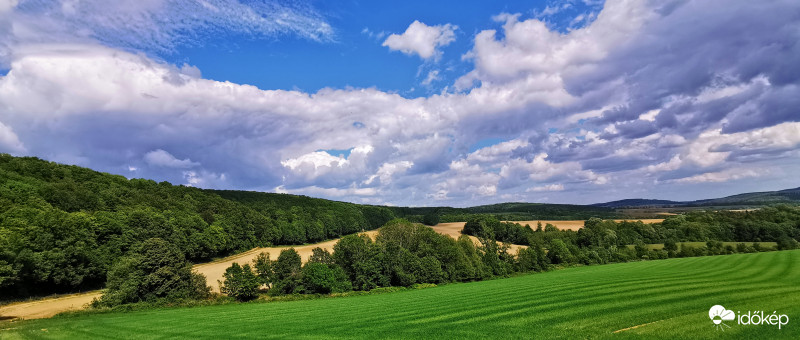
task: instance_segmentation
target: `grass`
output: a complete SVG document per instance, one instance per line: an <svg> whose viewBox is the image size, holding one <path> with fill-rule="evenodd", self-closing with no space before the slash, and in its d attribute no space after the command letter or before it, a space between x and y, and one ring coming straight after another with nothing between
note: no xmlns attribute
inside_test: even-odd
<svg viewBox="0 0 800 340"><path fill-rule="evenodd" d="M446 285L422 290L411 290L385 294L284 302L235 304L188 308L174 308L130 312L71 316L3 324L0 334L1 339L98 338L186 338L203 339L280 338L525 338L732 338L799 339L800 333L800 250L676 259L581 267L490 281ZM731 326L724 333L715 329L708 316L709 307L720 304L733 311L762 310L769 315L773 310L790 316L789 324L778 330L776 326L748 326L727 322ZM638 325L643 326L614 333Z"/></svg>
<svg viewBox="0 0 800 340"><path fill-rule="evenodd" d="M743 243L751 247L754 243L759 243L762 249L775 249L777 246L777 242L721 242L723 247L729 245L735 248L739 243ZM676 242L676 245L678 245L678 250L680 250L681 245L687 245L696 248L704 247L708 244L705 242ZM646 244L647 248L650 250L659 250L664 248L664 244ZM627 245L627 247L633 249L636 245Z"/></svg>

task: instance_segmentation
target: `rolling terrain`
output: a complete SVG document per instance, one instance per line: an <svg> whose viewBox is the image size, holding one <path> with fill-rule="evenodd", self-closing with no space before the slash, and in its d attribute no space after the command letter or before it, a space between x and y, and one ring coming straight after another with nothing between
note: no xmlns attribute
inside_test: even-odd
<svg viewBox="0 0 800 340"><path fill-rule="evenodd" d="M51 317L62 312L85 309L88 303L102 295L101 290L87 292L12 304L0 306L0 316L8 318L34 319ZM318 247L333 252L333 247L340 239L335 239L318 243L305 245L255 248L245 252L220 259L212 262L197 264L193 266L193 270L206 276L208 284L214 292L219 292L219 280L223 280L224 271L234 263L242 265L252 262L260 253L265 252L269 253L272 259L276 259L283 249L294 248L300 255L304 264L312 254L313 249ZM455 238L461 237L462 222L461 227L456 229L452 225L460 224L445 223L432 227L436 232ZM513 254L517 253L521 245L511 245L509 252ZM363 233L374 239L378 232L374 230ZM468 236L475 244L480 244L476 237Z"/></svg>
<svg viewBox="0 0 800 340"><path fill-rule="evenodd" d="M0 334L5 339L105 338L120 339L164 337L201 339L258 337L263 338L490 338L502 333L504 338L712 338L723 336L729 338L797 339L800 335L800 325L793 319L781 329L769 325L748 326L729 321L724 333L715 328L708 315L709 307L720 304L733 311L760 310L796 316L800 311L800 266L800 250L638 262L574 268L488 281L447 285L433 288L385 294L275 303L253 303L71 316L2 324Z"/></svg>
<svg viewBox="0 0 800 340"><path fill-rule="evenodd" d="M796 188L775 191L744 193L718 198L689 201L675 201L652 199L626 199L609 202L593 204L591 206L602 208L623 208L646 207L668 207L672 208L689 207L727 207L750 206L759 206L783 203L795 204L800 203L800 187Z"/></svg>

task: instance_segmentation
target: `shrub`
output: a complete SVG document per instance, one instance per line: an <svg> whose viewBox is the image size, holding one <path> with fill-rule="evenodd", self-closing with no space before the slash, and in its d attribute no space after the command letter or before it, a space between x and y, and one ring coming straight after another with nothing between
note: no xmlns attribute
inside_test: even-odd
<svg viewBox="0 0 800 340"><path fill-rule="evenodd" d="M240 301L248 301L256 298L258 295L259 286L261 286L261 281L252 270L249 264L241 266L237 263L233 263L225 272L223 275L224 279L220 284L220 290L222 293L232 297Z"/></svg>
<svg viewBox="0 0 800 340"><path fill-rule="evenodd" d="M308 262L302 269L302 283L306 293L316 293L320 294L339 293L352 290L352 285L348 279L346 274L342 268L336 265L330 265L318 262Z"/></svg>
<svg viewBox="0 0 800 340"><path fill-rule="evenodd" d="M112 306L130 303L143 302L154 302L160 300L195 299L207 298L210 290L207 286L205 276L192 272L191 266L176 247L161 239L151 238L142 243L132 251L130 255L122 257L109 270L107 282L107 291L94 305L99 306Z"/></svg>

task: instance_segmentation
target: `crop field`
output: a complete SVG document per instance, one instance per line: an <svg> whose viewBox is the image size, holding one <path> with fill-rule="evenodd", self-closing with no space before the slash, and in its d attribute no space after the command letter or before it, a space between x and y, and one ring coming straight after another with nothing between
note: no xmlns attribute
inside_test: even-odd
<svg viewBox="0 0 800 340"><path fill-rule="evenodd" d="M432 288L383 294L285 302L238 304L59 317L11 323L0 323L0 339L92 338L194 338L231 339L248 337L269 338L491 338L501 334L503 338L621 338L636 337L659 338L733 338L800 339L800 250L675 259L572 268L490 281L446 285ZM761 311L789 315L790 321L780 329L771 325L740 325L728 320L724 333L716 328L709 317L709 307L719 304L732 311Z"/></svg>

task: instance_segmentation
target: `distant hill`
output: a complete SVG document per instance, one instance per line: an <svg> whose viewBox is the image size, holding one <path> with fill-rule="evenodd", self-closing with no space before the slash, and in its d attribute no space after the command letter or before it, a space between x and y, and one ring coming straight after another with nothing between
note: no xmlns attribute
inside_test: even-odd
<svg viewBox="0 0 800 340"><path fill-rule="evenodd" d="M800 203L800 187L796 188L777 191L763 192L745 193L714 199L700 200L691 202L687 202L686 206L714 206L737 205L764 205L780 203Z"/></svg>
<svg viewBox="0 0 800 340"><path fill-rule="evenodd" d="M671 201L667 200L649 199L624 199L610 202L594 204L591 206L610 208L637 207L661 207L668 206L683 205L687 203L685 202Z"/></svg>
<svg viewBox="0 0 800 340"><path fill-rule="evenodd" d="M796 188L776 191L745 193L720 198L700 200L683 202L675 201L651 199L627 199L603 203L594 204L591 206L609 208L633 208L656 207L691 207L714 206L756 206L783 203L800 203L800 187Z"/></svg>

